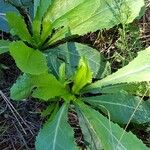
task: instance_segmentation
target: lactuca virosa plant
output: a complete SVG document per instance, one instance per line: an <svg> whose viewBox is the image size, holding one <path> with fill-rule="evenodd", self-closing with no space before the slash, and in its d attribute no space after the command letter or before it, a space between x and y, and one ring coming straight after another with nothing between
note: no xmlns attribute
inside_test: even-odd
<svg viewBox="0 0 150 150"><path fill-rule="evenodd" d="M84 34L88 32L97 30L108 29L118 24L123 23L127 24L130 23L141 14L145 5L143 0L66 0L40 0L34 2L34 17L32 21L28 20L32 28L27 24L22 16L12 12L6 13L6 18L10 26L12 35L17 37L15 41L7 41L1 40L1 47L4 46L6 48L1 48L1 53L8 52L14 59L17 66L23 73L18 79L11 89L11 99L18 101L24 99L30 96L44 102L52 102L42 114L44 116L48 116L49 118L40 130L36 140L35 146L37 150L66 150L75 150L80 149L75 142L73 130L68 122L68 110L73 109L76 111L82 131L86 145L86 149L97 150L103 149L106 150L128 150L132 149L143 150L149 149L131 132L125 132L118 124L123 125L129 122L141 124L150 122L150 100L144 101L141 99L145 96L149 97L150 93L149 89L150 73L150 48L141 51L135 59L126 66L111 75L108 69L109 64L98 51L88 46L74 42L67 42L67 40L75 36ZM63 40L64 44L59 45L59 40ZM97 81L92 83L93 79Z"/></svg>

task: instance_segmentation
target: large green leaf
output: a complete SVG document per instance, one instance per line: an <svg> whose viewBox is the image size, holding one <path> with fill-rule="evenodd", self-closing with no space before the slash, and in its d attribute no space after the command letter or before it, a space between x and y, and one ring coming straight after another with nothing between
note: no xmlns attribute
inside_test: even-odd
<svg viewBox="0 0 150 150"><path fill-rule="evenodd" d="M14 59L18 67L22 72L31 74L38 75L44 73L48 70L46 59L43 53L42 54L39 50L35 50L27 46L22 42L18 41L19 42L13 42L11 43L9 49L10 47L10 53L11 55Z"/></svg>
<svg viewBox="0 0 150 150"><path fill-rule="evenodd" d="M58 29L62 27L54 36L50 39L49 44L51 44L65 37L71 35L67 35L67 34L70 30L72 35L77 35L75 34L81 35L91 31L95 31L99 29L104 29L104 28L108 29L120 23L129 23L133 21L139 14L141 9L144 5L144 0L102 0L75 0L77 1L69 0L64 1L62 0L54 0L53 3L49 9L45 18L51 22L52 22L53 26L53 28ZM138 2L138 4L135 9L135 5L137 4Z"/></svg>
<svg viewBox="0 0 150 150"><path fill-rule="evenodd" d="M82 112L81 112L84 117L85 120L88 125L93 132L97 134L96 135L101 141L104 150L129 150L135 148L133 149L140 150L148 150L148 148L138 139L130 132L128 133L126 132L124 133L124 130L121 128L116 124L115 124L106 118L98 112L86 105L82 103L80 103L79 106ZM121 140L120 139L123 133L125 134L123 136Z"/></svg>
<svg viewBox="0 0 150 150"><path fill-rule="evenodd" d="M0 54L2 54L9 51L9 47L10 41L4 40L0 40Z"/></svg>
<svg viewBox="0 0 150 150"><path fill-rule="evenodd" d="M34 88L34 84L33 86L32 81L30 77L26 74L25 74L21 76L20 76L17 80L15 84L11 87L10 94L11 99L16 100L22 100L26 98L30 95L33 88Z"/></svg>
<svg viewBox="0 0 150 150"><path fill-rule="evenodd" d="M124 83L142 82L150 81L150 47L138 53L138 56L126 66L120 69L116 72L111 75L107 76L107 77L92 84L87 87L86 87L85 91L88 90L96 90L105 86L117 84Z"/></svg>
<svg viewBox="0 0 150 150"><path fill-rule="evenodd" d="M62 96L66 97L65 96L69 98L69 94L63 85L57 80L56 79L52 74L44 73L46 74L36 75L24 74L24 75L19 77L15 84L12 86L11 91L11 98L15 100L21 100L28 97L31 94L33 97L38 98L42 100L49 100L49 99L61 96L64 97ZM32 95L31 93L32 90Z"/></svg>
<svg viewBox="0 0 150 150"><path fill-rule="evenodd" d="M36 150L43 150L44 147L44 150L76 150L78 149L74 141L74 135L73 131L68 123L68 105L64 104L58 112L55 117L51 122L46 122L46 123L42 129L40 131L36 139Z"/></svg>
<svg viewBox="0 0 150 150"><path fill-rule="evenodd" d="M123 124L127 124L130 119L131 116L133 115L131 122L140 124L150 122L150 100L144 101L140 98L135 96L129 95L128 94L124 92L119 92L121 93L103 95L101 96L97 96L87 97L83 98L85 101L101 109L104 113L108 114L107 110L109 111L111 120L115 121L115 122ZM137 109L136 108L137 107L140 102L141 101L141 103ZM136 109L136 113L135 110L135 108ZM104 108L105 106L105 110ZM133 114L134 112L134 116Z"/></svg>
<svg viewBox="0 0 150 150"><path fill-rule="evenodd" d="M90 68L93 73L93 77L96 78L101 78L105 76L106 75L105 70L107 70L107 64L102 55L96 50L88 46L82 44L70 42L68 42L57 47L50 49L48 55L48 65L50 69L58 79L59 73L59 68L61 64L61 63L65 62L66 64L66 72L68 76L72 76L74 73L79 63L79 60L83 57L87 60Z"/></svg>
<svg viewBox="0 0 150 150"><path fill-rule="evenodd" d="M32 38L28 30L25 22L22 16L20 15L15 14L17 13L12 12L11 13L7 13L6 16L7 19L10 26L13 30L15 34L19 36L23 41L26 41L32 44Z"/></svg>
<svg viewBox="0 0 150 150"><path fill-rule="evenodd" d="M83 115L82 114L81 112L80 114L80 109L77 109L76 107L77 115L78 113L79 124L81 128L83 136L84 141L83 141L86 146L86 149L89 150L103 150L101 142L101 138L100 140L96 135L96 134L91 127L86 121Z"/></svg>
<svg viewBox="0 0 150 150"><path fill-rule="evenodd" d="M142 82L138 83L133 83L125 84L127 83L119 84L111 85L102 87L102 88L95 91L97 94L97 92L106 93L116 93L123 90L128 92L128 93L140 96L150 96L150 83L148 82Z"/></svg>
<svg viewBox="0 0 150 150"><path fill-rule="evenodd" d="M38 98L44 100L48 100L52 98L59 97L63 97L68 96L68 99L70 95L69 94L66 88L51 74L45 73L47 74L42 74L38 76L31 76L33 84L37 87L33 92L32 96L36 98Z"/></svg>

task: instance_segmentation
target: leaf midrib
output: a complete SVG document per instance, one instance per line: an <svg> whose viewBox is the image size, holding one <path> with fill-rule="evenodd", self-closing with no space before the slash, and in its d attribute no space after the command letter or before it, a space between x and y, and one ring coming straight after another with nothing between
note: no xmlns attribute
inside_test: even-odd
<svg viewBox="0 0 150 150"><path fill-rule="evenodd" d="M110 84L112 84L111 81L116 80L121 80L123 78L127 78L132 75L137 74L141 72L147 70L145 69L150 69L150 65L147 65L143 67L134 71L135 72L130 72L126 73L121 76L118 76L113 78L109 77L109 76L107 77L112 79L109 79L105 78L99 81L99 83L103 83L101 84L103 85L107 84L107 82ZM122 81L121 83L123 83ZM115 73L114 72L114 74L115 74ZM112 73L112 75L113 75L113 74ZM96 83L95 82L95 84L96 84Z"/></svg>
<svg viewBox="0 0 150 150"><path fill-rule="evenodd" d="M99 101L101 100L97 101L88 100L89 103L98 103L96 104L101 103L106 104L119 106L131 109L135 110L135 107L134 107L127 105L119 103L115 103L106 101ZM138 108L137 111L139 111L143 112L144 111Z"/></svg>
<svg viewBox="0 0 150 150"><path fill-rule="evenodd" d="M83 24L92 18L97 16L98 15L99 15L104 12L108 10L108 6L106 9L104 9L101 11L97 13L92 15L84 21L79 24L76 25L71 28L74 29ZM60 37L63 35L61 34L63 34L67 31L65 30L68 30L68 28L65 28L61 30L62 33L57 36L55 37L55 34L54 36L55 38L52 38L50 41L50 43L54 43L52 42L54 41ZM53 22L53 29L55 25L55 21L57 23L58 20L64 17L68 12L65 14L64 15L64 16L60 17L56 20ZM112 8L113 8L113 7L112 6ZM72 10L71 9L71 11L72 11ZM70 12L69 11L69 13L70 13Z"/></svg>
<svg viewBox="0 0 150 150"><path fill-rule="evenodd" d="M63 107L58 118L57 123L55 130L54 134L55 132L54 136L53 143L53 150L55 150L56 145L56 141L58 133L59 126L61 121L61 118L65 109L65 106L63 106Z"/></svg>
<svg viewBox="0 0 150 150"><path fill-rule="evenodd" d="M122 145L122 144L115 135L111 132L110 131L102 122L103 121L101 121L94 117L97 121L98 122L105 128L110 135L114 137L114 139L118 142L118 146L119 144L123 147L121 148L124 148L124 150L128 150L123 146L125 145ZM94 129L93 125L91 123L85 115L84 113L84 116L87 121L87 123L88 121L90 125L95 132L96 133L96 131Z"/></svg>

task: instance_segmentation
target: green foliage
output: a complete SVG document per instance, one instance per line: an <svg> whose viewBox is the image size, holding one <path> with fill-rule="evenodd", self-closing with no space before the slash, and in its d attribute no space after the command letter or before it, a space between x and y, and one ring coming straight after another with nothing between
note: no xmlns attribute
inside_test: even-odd
<svg viewBox="0 0 150 150"><path fill-rule="evenodd" d="M100 140L103 147L103 149L109 150L126 149L131 149L134 147L135 149L142 150L148 150L148 148L142 144L142 142L135 137L131 132L127 133L126 132L121 140L120 138L123 133L123 129L122 129L116 124L115 124L106 118L97 111L82 103L80 103L79 106L81 110L82 115L85 121L88 125L92 131L92 132L96 133L97 138ZM98 146L97 149L99 148Z"/></svg>
<svg viewBox="0 0 150 150"><path fill-rule="evenodd" d="M96 50L88 46L78 43L69 42L64 44L63 44L54 48L52 48L48 51L48 55L47 57L48 61L48 65L52 73L57 77L59 76L59 68L61 64L61 63L65 62L66 63L65 67L67 76L71 77L74 73L76 70L77 65L78 67L79 60L83 57L86 59L89 66L93 73L93 77L99 79L104 77L107 75L106 70L108 70L108 62L104 59L103 55Z"/></svg>
<svg viewBox="0 0 150 150"><path fill-rule="evenodd" d="M77 35L81 35L98 30L108 29L121 23L124 25L130 23L141 14L141 8L145 6L143 0L90 0L39 0L34 2L34 20L30 20L28 24L23 16L13 13L7 13L7 20L15 36L16 41L11 42L7 41L0 41L0 46L1 54L8 51L15 61L17 66L24 74L20 76L11 89L11 98L15 100L20 100L28 98L30 96L43 101L50 101L51 105L48 105L47 109L40 114L44 117L49 117L37 136L35 146L37 150L61 150L78 150L79 148L75 143L73 130L68 122L68 112L72 109L76 110L80 125L83 132L86 148L91 150L104 149L108 150L131 149L144 150L148 149L139 139L130 132L128 133L115 123L123 124L134 123L141 124L150 122L149 101L144 102L139 96L149 96L150 66L150 48L140 52L136 58L126 66L114 73L110 75L109 64L98 51L86 45L73 42L67 42L68 37L71 38ZM53 44L64 38L66 43L52 47ZM98 81L92 83L93 79ZM95 92L97 96L92 95ZM102 115L108 116L108 119ZM101 112L94 110L95 108Z"/></svg>
<svg viewBox="0 0 150 150"><path fill-rule="evenodd" d="M57 107L58 103L52 103L52 104L48 106L45 110L41 112L41 116L44 117L51 115L55 108Z"/></svg>
<svg viewBox="0 0 150 150"><path fill-rule="evenodd" d="M6 13L9 12L14 12L19 14L19 10L24 9L24 10L28 9L30 11L28 12L31 18L32 18L33 14L33 7L32 3L33 4L32 0L6 0L8 1L4 0L0 0L0 5L1 3L0 8L0 30L2 30L6 32L9 32L10 31L10 27L9 29L8 24L6 18Z"/></svg>
<svg viewBox="0 0 150 150"><path fill-rule="evenodd" d="M83 134L84 140L84 142L86 145L87 150L95 150L100 149L100 150L104 148L102 148L101 139L97 137L96 132L93 132L93 128L91 128L91 125L86 122L84 118L82 113L79 111L81 110L76 108L77 113L79 120L79 124L81 128Z"/></svg>
<svg viewBox="0 0 150 150"><path fill-rule="evenodd" d="M122 27L119 28L119 38L115 44L117 48L117 49L113 55L112 57L114 58L113 61L116 61L123 64L121 65L124 66L128 64L131 60L136 57L136 52L141 50L142 48L142 42L139 37L140 37L140 29L137 25L131 24L122 24Z"/></svg>
<svg viewBox="0 0 150 150"><path fill-rule="evenodd" d="M48 34L49 35L51 32L51 23L49 21L45 20L43 20L43 18L48 9L49 5L52 3L51 0L39 0L41 1L36 1L35 4L35 10L34 14L35 12L35 17L33 23L33 28L34 40L35 38L36 42L37 40L39 45L43 44L43 43L46 39ZM42 26L42 32L40 36L41 28Z"/></svg>
<svg viewBox="0 0 150 150"><path fill-rule="evenodd" d="M66 72L65 63L62 63L59 68L59 78L60 82L64 83L65 85L66 76Z"/></svg>
<svg viewBox="0 0 150 150"><path fill-rule="evenodd" d="M72 88L72 92L76 94L78 94L79 91L87 84L92 82L92 73L86 60L84 59L80 59L80 61L77 69L74 76L73 77L73 81L74 83Z"/></svg>
<svg viewBox="0 0 150 150"><path fill-rule="evenodd" d="M48 69L45 56L44 55L44 54L39 51L29 47L22 42L20 41L16 41L18 42L12 42L10 45L9 50L10 48L10 53L14 59L16 63L16 64L21 71L25 73L33 74L37 75L40 74L45 73Z"/></svg>
<svg viewBox="0 0 150 150"><path fill-rule="evenodd" d="M150 51L150 47L138 53L138 56L126 66L120 69L116 72L111 75L90 85L90 86L85 89L88 90L93 89L95 90L101 88L105 86L118 84L123 83L131 83L135 82L135 83L139 82L150 81Z"/></svg>
<svg viewBox="0 0 150 150"><path fill-rule="evenodd" d="M140 96L143 96L144 95L149 97L150 95L150 83L148 82L140 82L138 83L132 83L128 84L124 83L122 84L118 84L106 86L101 89L99 89L101 93L116 93L120 91L127 91L128 93Z"/></svg>
<svg viewBox="0 0 150 150"><path fill-rule="evenodd" d="M34 86L31 81L31 79L27 74L23 74L25 75L20 76L17 80L15 84L12 86L11 91L11 95L10 95L13 100L21 100L27 98L30 94L32 90L34 87Z"/></svg>
<svg viewBox="0 0 150 150"><path fill-rule="evenodd" d="M67 121L68 121L67 113L68 111L68 105L66 104L64 104L60 109L56 115L52 122L50 122L48 121L40 131L38 136L36 140L36 149L38 150L42 150L44 146L44 149L47 150L60 150L58 149L64 150L68 149L69 150L77 150L76 144L75 144L73 131L71 127L70 126Z"/></svg>
<svg viewBox="0 0 150 150"><path fill-rule="evenodd" d="M94 106L97 107L107 115L109 113L105 110L108 110L110 114L110 119L121 124L127 124L136 107L141 100L141 98L131 95L128 94L124 92L121 92L119 93L110 94L99 96L86 97L85 96L84 101L89 103ZM142 99L142 101L140 105L134 114L134 115L132 118L131 122L140 124L150 122L150 108L149 110L150 104L150 100L144 101Z"/></svg>
<svg viewBox="0 0 150 150"><path fill-rule="evenodd" d="M59 82L52 74L45 73L40 75L36 75L24 74L23 76L19 77L17 81L13 86L11 89L11 98L15 100L21 100L25 98L32 94L33 97L38 98L45 101L50 99L53 98L60 96L61 98L61 96L65 99L71 98L71 93L70 95L64 86L64 85Z"/></svg>
<svg viewBox="0 0 150 150"><path fill-rule="evenodd" d="M0 40L0 54L1 54L5 53L9 51L9 47L10 41L2 40Z"/></svg>
<svg viewBox="0 0 150 150"><path fill-rule="evenodd" d="M45 17L45 18L51 22L52 22L53 28L54 28L58 29L62 27L49 41L48 43L51 44L65 37L71 35L67 35L68 31L70 31L72 36L73 35L80 35L85 34L88 32L95 31L99 29L104 29L104 28L108 29L122 22L129 23L131 22L138 16L141 9L144 5L144 1L142 0L135 1L131 0L125 1L127 0L105 0L101 1L97 0L75 0L77 1L69 0L63 2L63 0L54 0L53 4L49 9ZM125 9L129 8L130 12L126 13ZM137 8L136 6L136 10L134 6L138 3ZM61 10L57 11L60 7L61 5Z"/></svg>
<svg viewBox="0 0 150 150"><path fill-rule="evenodd" d="M23 41L28 41L26 42L32 43L32 39L31 36L28 31L27 27L23 18L21 15L17 15L16 13L8 13L7 12L6 17L10 26L14 32L14 34L18 35Z"/></svg>
<svg viewBox="0 0 150 150"><path fill-rule="evenodd" d="M66 99L70 98L71 94L68 93L67 89L65 89L65 88L53 75L46 73L47 74L42 74L38 76L34 76L32 77L32 81L37 87L37 89L35 89L32 95L33 97L38 98L44 100L48 100L52 98L59 97L57 96L62 97L69 97Z"/></svg>

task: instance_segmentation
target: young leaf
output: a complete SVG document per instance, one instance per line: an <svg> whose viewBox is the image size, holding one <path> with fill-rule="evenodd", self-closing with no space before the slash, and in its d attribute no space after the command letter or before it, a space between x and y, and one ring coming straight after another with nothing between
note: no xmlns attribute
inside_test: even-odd
<svg viewBox="0 0 150 150"><path fill-rule="evenodd" d="M36 98L43 99L41 100L46 100L46 101L52 98L58 97L62 97L69 94L67 90L67 88L66 90L63 84L62 84L51 74L45 73L47 74L42 74L38 76L32 76L32 81L35 85L37 87L33 92L32 96Z"/></svg>
<svg viewBox="0 0 150 150"><path fill-rule="evenodd" d="M50 40L48 43L51 44L61 39L66 37L69 30L71 31L72 35L81 35L85 34L89 32L93 32L99 29L104 29L104 28L108 29L118 24L123 22L128 23L132 22L139 14L141 9L144 5L144 0L135 0L137 1L129 0L118 0L120 1L112 0L105 0L101 1L97 0L65 0L67 1L59 0L54 0L53 4L49 9L45 18L51 22L52 22L53 26L53 28L58 29L60 29ZM138 3L137 8L136 6L136 10L134 6Z"/></svg>
<svg viewBox="0 0 150 150"><path fill-rule="evenodd" d="M47 58L48 60L48 65L53 74L58 78L59 78L59 68L62 63L65 62L67 76L71 77L74 73L78 65L80 59L83 57L86 59L92 72L93 72L93 77L98 79L106 76L103 73L106 68L107 64L107 63L102 55L97 50L85 45L77 43L71 42L69 42L56 47L49 50Z"/></svg>
<svg viewBox="0 0 150 150"><path fill-rule="evenodd" d="M86 105L80 102L80 105L78 101L79 107L81 110L85 120L88 125L93 132L97 134L96 135L101 141L103 148L103 149L110 150L129 150L135 148L133 149L142 150L148 150L148 148L134 135L130 132L129 133L125 132L121 140L120 139L124 131L122 128L121 128L116 124L115 124L106 118L98 112Z"/></svg>
<svg viewBox="0 0 150 150"><path fill-rule="evenodd" d="M61 83L65 83L66 77L65 67L65 63L62 63L59 68L59 79Z"/></svg>
<svg viewBox="0 0 150 150"><path fill-rule="evenodd" d="M50 122L54 119L59 110L59 103L58 101L55 105L55 107L51 113L49 119L46 121Z"/></svg>
<svg viewBox="0 0 150 150"><path fill-rule="evenodd" d="M83 59L81 58L76 72L75 75L74 74L72 81L73 79L73 83L72 92L77 94L85 85L92 82L92 73L88 64L86 60L87 59Z"/></svg>
<svg viewBox="0 0 150 150"><path fill-rule="evenodd" d="M9 47L10 41L4 40L0 40L0 54L1 54L5 53L9 51Z"/></svg>
<svg viewBox="0 0 150 150"><path fill-rule="evenodd" d="M74 135L73 131L67 121L68 121L68 105L66 104L64 104L60 109L53 120L54 121L48 122L47 121L45 125L44 123L44 126L40 131L36 139L36 150L43 150L44 147L44 150L76 150L78 149L74 141Z"/></svg>
<svg viewBox="0 0 150 150"><path fill-rule="evenodd" d="M44 16L48 9L48 8L51 4L52 3L51 0L38 0L38 1L34 3L35 11L34 9L35 17L33 23L33 33L34 39L39 40L38 42L40 42L41 38L40 40L41 27L42 21ZM44 28L42 29L46 32L49 28L49 25L51 28L51 26L50 22L48 25L46 20L44 23L43 22ZM42 36L42 38L46 39L45 37L45 33L43 33ZM44 25L45 22L46 25Z"/></svg>
<svg viewBox="0 0 150 150"><path fill-rule="evenodd" d="M25 22L22 16L18 15L15 13L14 13L10 12L12 13L8 13L7 12L6 17L11 28L12 28L16 35L17 35L24 41L26 41L32 44L32 38L28 30Z"/></svg>
<svg viewBox="0 0 150 150"><path fill-rule="evenodd" d="M86 87L85 91L88 90L86 91L92 90L96 90L105 86L117 84L124 83L142 82L146 81L150 81L150 47L138 53L138 56L126 66L120 69L116 72L111 75L107 76L107 77L92 84L87 87Z"/></svg>
<svg viewBox="0 0 150 150"><path fill-rule="evenodd" d="M42 30L41 37L40 46L45 42L47 38L51 35L52 31L52 24L47 20L43 20L42 25Z"/></svg>
<svg viewBox="0 0 150 150"><path fill-rule="evenodd" d="M32 85L32 81L31 78L26 74L24 74L18 78L15 84L11 87L10 94L11 99L16 100L21 100L26 98L30 95L32 90L34 87L33 83Z"/></svg>
<svg viewBox="0 0 150 150"><path fill-rule="evenodd" d="M13 57L16 63L16 64L21 71L25 73L27 73L37 75L44 73L48 70L46 59L44 55L44 54L37 50L35 50L29 47L22 42L18 41L19 42L14 42L10 44L10 48L9 46L11 56Z"/></svg>
<svg viewBox="0 0 150 150"><path fill-rule="evenodd" d="M137 109L135 113L134 112L141 99L140 97L133 96L128 94L124 92L119 92L121 93L110 94L99 96L87 97L83 98L85 102L87 102L101 109L104 113L109 114L105 111L108 110L110 114L110 119L118 123L125 124L127 124L129 120L133 113L134 113L134 116L132 118L131 122L141 124L150 122L150 108L149 110L150 104L150 100L144 101L142 100L141 104L140 105ZM103 108L105 107L106 109Z"/></svg>
<svg viewBox="0 0 150 150"><path fill-rule="evenodd" d="M57 103L53 103L49 105L45 110L41 112L41 116L44 117L45 117L51 114L54 110L57 105Z"/></svg>

